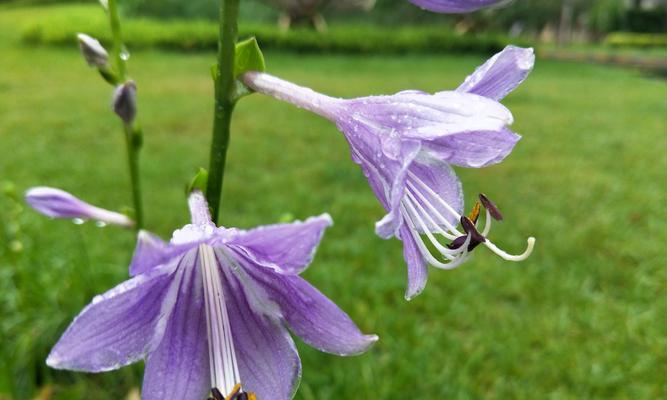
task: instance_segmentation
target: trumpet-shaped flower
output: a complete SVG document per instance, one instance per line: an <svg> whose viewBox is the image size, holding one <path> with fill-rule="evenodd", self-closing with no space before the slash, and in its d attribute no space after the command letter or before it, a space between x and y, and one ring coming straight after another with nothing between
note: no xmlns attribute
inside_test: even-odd
<svg viewBox="0 0 667 400"><path fill-rule="evenodd" d="M523 260L532 250L534 239L529 238L527 251L519 256L512 256L499 249L486 238L492 217L500 215L494 205L485 198L484 204L488 209L486 226L480 235L476 228L477 214L465 222L462 216L463 196L461 184L450 165L478 168L500 162L509 154L520 137L508 129L513 120L511 113L498 101L522 82L533 67L534 57L532 50L509 46L476 70L457 90L429 94L417 91L405 91L389 96L374 96L348 100L329 97L263 73L251 72L245 74L242 79L252 89L317 113L335 122L349 143L353 160L360 165L374 192L388 213L376 226L376 233L383 238L396 237L404 241L404 257L408 266L408 286L405 298L412 298L423 290L427 279L427 264L444 269L454 268L464 262L473 248L482 243L503 258L510 260ZM463 222L463 230L456 227Z"/></svg>
<svg viewBox="0 0 667 400"><path fill-rule="evenodd" d="M412 3L424 9L435 12L442 13L465 13L470 12L502 2L502 0L408 0Z"/></svg>
<svg viewBox="0 0 667 400"><path fill-rule="evenodd" d="M301 375L300 360L287 328L317 349L339 355L351 355L361 353L377 340L377 336L363 334L346 314L316 289L298 276L310 263L325 228L331 225L330 216L324 215L301 222L260 227L249 231L216 227L211 221L206 202L200 192L193 192L189 202L193 222L175 232L168 244L142 230L130 268L131 279L95 298L72 323L50 353L46 363L54 368L95 372L113 370L142 359L146 360L142 397L146 400L203 400L209 392L214 398L252 398L252 392L260 399L283 400L292 398Z"/></svg>
<svg viewBox="0 0 667 400"><path fill-rule="evenodd" d="M53 218L61 218L87 220L90 219L98 221L105 224L113 224L130 227L135 223L125 215L100 208L87 203L77 198L69 193L59 189L47 187L33 187L26 192L25 197L28 204L40 213Z"/></svg>

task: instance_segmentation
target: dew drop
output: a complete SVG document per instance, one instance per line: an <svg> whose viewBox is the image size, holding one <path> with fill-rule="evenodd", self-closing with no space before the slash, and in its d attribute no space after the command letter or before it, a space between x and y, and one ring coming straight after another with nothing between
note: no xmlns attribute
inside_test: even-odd
<svg viewBox="0 0 667 400"><path fill-rule="evenodd" d="M107 223L106 223L102 221L96 221L95 224L95 226L99 228L103 228L107 226Z"/></svg>
<svg viewBox="0 0 667 400"><path fill-rule="evenodd" d="M73 218L72 221L75 225L82 225L85 221L83 219L79 218Z"/></svg>
<svg viewBox="0 0 667 400"><path fill-rule="evenodd" d="M120 58L125 61L129 60L131 55L127 49L128 48L123 47L120 54Z"/></svg>

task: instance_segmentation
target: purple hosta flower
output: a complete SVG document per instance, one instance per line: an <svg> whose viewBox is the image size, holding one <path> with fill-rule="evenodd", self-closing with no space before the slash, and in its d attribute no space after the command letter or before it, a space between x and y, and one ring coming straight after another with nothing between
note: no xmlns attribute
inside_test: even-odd
<svg viewBox="0 0 667 400"><path fill-rule="evenodd" d="M515 261L525 259L533 249L534 239L529 238L527 251L517 257L500 250L486 238L492 218L486 218L486 225L481 234L476 230L477 215L465 222L462 216L463 194L460 182L449 164L477 168L500 162L509 154L520 137L508 129L513 117L498 101L523 81L533 66L534 58L532 50L509 46L480 67L455 91L439 92L433 95L416 91L406 91L390 96L375 96L348 100L332 98L263 73L251 72L244 75L243 81L253 89L315 112L335 122L349 143L353 160L361 166L374 192L389 214L376 224L376 233L383 238L397 237L404 241L404 257L408 265L408 287L405 298L412 298L424 288L427 277L427 264L444 269L454 268L464 262L473 248L482 243L503 258ZM491 202L484 200L488 217L499 216ZM456 226L463 222L462 230Z"/></svg>
<svg viewBox="0 0 667 400"><path fill-rule="evenodd" d="M301 375L300 360L287 328L316 349L340 355L360 354L377 340L377 336L363 334L346 314L316 289L298 276L309 264L326 227L331 225L330 216L324 215L301 222L260 227L249 231L216 227L211 221L206 202L199 191L190 196L192 223L174 232L171 242L165 243L152 234L141 232L130 268L132 278L93 300L73 322L53 349L46 363L55 368L94 372L113 370L142 359L146 360L142 397L146 400L202 400L213 387L213 397L228 396L240 400L246 395L233 394L238 383L244 393L255 393L259 400L276 400L291 399Z"/></svg>
<svg viewBox="0 0 667 400"><path fill-rule="evenodd" d="M102 224L112 224L130 227L135 223L125 215L100 208L87 203L62 190L48 187L33 187L26 192L25 197L28 204L40 213L53 218L65 218L80 221L91 219L97 221Z"/></svg>
<svg viewBox="0 0 667 400"><path fill-rule="evenodd" d="M474 11L486 7L499 3L504 0L408 0L412 3L424 9L440 13L465 13Z"/></svg>

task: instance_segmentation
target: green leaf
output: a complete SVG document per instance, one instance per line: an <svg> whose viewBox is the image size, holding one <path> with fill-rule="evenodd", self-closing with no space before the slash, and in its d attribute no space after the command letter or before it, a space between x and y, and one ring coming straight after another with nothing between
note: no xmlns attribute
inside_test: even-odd
<svg viewBox="0 0 667 400"><path fill-rule="evenodd" d="M205 169L200 167L192 180L186 189L186 195L189 195L192 191L198 190L205 193L208 179L208 171Z"/></svg>
<svg viewBox="0 0 667 400"><path fill-rule="evenodd" d="M255 71L264 72L266 68L264 57L255 38L251 38L236 44L235 62L234 71L234 77L237 78L242 74L249 71Z"/></svg>

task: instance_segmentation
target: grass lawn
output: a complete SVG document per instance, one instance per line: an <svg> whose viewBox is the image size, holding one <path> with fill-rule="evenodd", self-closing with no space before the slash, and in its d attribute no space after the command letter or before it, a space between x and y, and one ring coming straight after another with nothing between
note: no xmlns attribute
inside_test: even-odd
<svg viewBox="0 0 667 400"><path fill-rule="evenodd" d="M483 190L503 209L507 221L493 228L492 239L509 250L520 250L527 235L538 237L536 253L522 264L505 263L481 248L463 268L449 272L433 270L426 291L410 303L403 300L405 273L399 241L384 241L373 235L373 223L384 214L359 170L350 160L347 145L333 125L313 115L256 94L241 102L235 115L222 219L226 226L250 227L280 220L288 213L299 219L329 211L336 223L329 231L306 277L347 311L364 331L377 333L382 340L367 354L352 358L331 357L298 343L305 373L296 399L630 399L655 399L667 397L667 207L667 116L667 82L631 71L590 65L541 61L527 82L504 102L515 115L515 129L525 136L504 164L481 170L458 169L468 200ZM41 389L44 399L121 399L141 382L141 365L97 376L53 371L44 366L45 356L69 322L91 298L125 279L134 240L132 232L49 220L3 196L0 200L0 225L5 235L14 228L24 251L13 254L5 244L0 249L0 396L28 399ZM116 210L130 204L120 124L109 111L109 89L81 60L76 49L22 48L11 29L11 12L0 12L0 181L13 181L19 194L34 184L61 187L97 204ZM190 54L134 51L129 68L139 87L140 117L146 135L142 166L149 228L165 237L188 220L183 187L198 166L206 166L212 108L210 75L213 53ZM385 57L313 56L271 53L266 55L270 72L338 96L390 93L409 88L431 91L455 87L485 56Z"/></svg>

